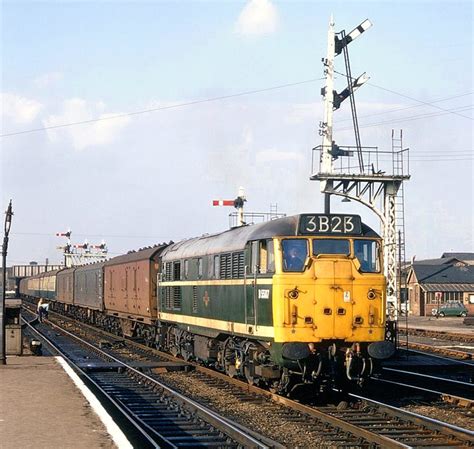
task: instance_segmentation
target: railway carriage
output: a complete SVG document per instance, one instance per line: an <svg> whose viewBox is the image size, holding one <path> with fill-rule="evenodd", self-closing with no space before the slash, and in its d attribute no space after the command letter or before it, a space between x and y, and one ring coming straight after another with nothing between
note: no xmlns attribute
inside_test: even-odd
<svg viewBox="0 0 474 449"><path fill-rule="evenodd" d="M157 294L156 283L160 265L159 255L165 245L156 246L136 251L111 259L104 264L104 308L109 317L108 326L112 331L131 337L143 337L148 343L155 340L155 324L157 313Z"/></svg>
<svg viewBox="0 0 474 449"><path fill-rule="evenodd" d="M74 282L74 306L85 308L92 310L104 311L104 277L103 273L104 269L104 262L100 262L77 267L75 271Z"/></svg>
<svg viewBox="0 0 474 449"><path fill-rule="evenodd" d="M66 310L73 305L74 301L74 275L76 268L70 268L62 270L57 273L56 297L57 303L62 305L62 309Z"/></svg>
<svg viewBox="0 0 474 449"><path fill-rule="evenodd" d="M20 295L31 298L42 298L50 300L56 300L56 277L59 270L54 271L50 271L20 280Z"/></svg>

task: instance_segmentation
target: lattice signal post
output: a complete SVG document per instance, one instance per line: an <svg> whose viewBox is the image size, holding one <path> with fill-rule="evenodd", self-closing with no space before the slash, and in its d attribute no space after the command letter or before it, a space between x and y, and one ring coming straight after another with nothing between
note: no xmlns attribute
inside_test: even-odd
<svg viewBox="0 0 474 449"><path fill-rule="evenodd" d="M91 262L100 262L106 260L108 251L105 241L103 241L99 244L90 244L86 241L82 244L71 244L71 237L72 231L69 230L61 233L56 233L56 237L63 237L67 238L67 242L64 246L59 246L58 249L62 250L64 258L64 265L68 268L85 264Z"/></svg>
<svg viewBox="0 0 474 449"><path fill-rule="evenodd" d="M384 245L385 274L387 279L387 314L390 320L396 320L399 308L399 291L397 280L397 198L400 194L403 181L409 180L409 150L392 147L391 151L380 151L375 147L361 147L354 92L369 79L365 73L355 79L351 75L348 49L348 45L372 25L370 21L366 20L348 34L344 32L334 33L334 21L332 17L329 24L327 56L323 61L325 68L326 84L322 91L324 98L324 118L320 125L321 145L313 149L312 172L310 179L320 181L321 192L325 194L325 212L330 213L330 195L341 195L344 199L358 201L371 209L380 218ZM350 98L356 146L338 146L333 139L333 114L346 98ZM347 87L339 94L334 89L334 58L342 52L344 56L347 82ZM351 164L350 159L356 152L358 159L357 164ZM315 153L318 157L320 164L315 164Z"/></svg>

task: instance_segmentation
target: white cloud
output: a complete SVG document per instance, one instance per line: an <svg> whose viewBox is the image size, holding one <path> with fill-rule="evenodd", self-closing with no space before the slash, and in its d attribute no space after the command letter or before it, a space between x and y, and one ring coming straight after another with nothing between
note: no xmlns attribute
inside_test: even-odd
<svg viewBox="0 0 474 449"><path fill-rule="evenodd" d="M2 122L7 119L11 120L15 124L27 124L32 122L38 115L43 106L37 101L9 93L0 93L0 102L2 105L1 114Z"/></svg>
<svg viewBox="0 0 474 449"><path fill-rule="evenodd" d="M63 79L63 73L59 72L50 72L42 75L33 80L34 85L39 88L44 88L52 85Z"/></svg>
<svg viewBox="0 0 474 449"><path fill-rule="evenodd" d="M74 125L62 128L50 129L47 131L48 137L51 142L57 142L63 139L72 141L74 148L78 150L82 150L88 147L109 144L116 140L120 132L130 121L130 117L120 117L115 119L97 121L92 123ZM64 101L62 113L55 115L51 115L42 122L45 127L51 127L97 119L105 119L118 114L116 113L105 113L106 106L103 102L91 103L79 98L73 98L68 100Z"/></svg>
<svg viewBox="0 0 474 449"><path fill-rule="evenodd" d="M285 118L286 123L292 124L296 124L303 123L307 121L312 121L316 122L317 117L322 115L322 102L311 102L313 103L297 104L292 105L288 114Z"/></svg>
<svg viewBox="0 0 474 449"><path fill-rule="evenodd" d="M261 151L256 154L256 163L262 163L278 161L287 161L296 160L298 161L303 160L303 156L299 153L286 151L279 151L272 149L268 149L270 150L265 150Z"/></svg>
<svg viewBox="0 0 474 449"><path fill-rule="evenodd" d="M270 34L277 30L279 23L279 17L277 9L270 0L249 0L248 2L240 14L236 24L236 32L245 36L256 36Z"/></svg>

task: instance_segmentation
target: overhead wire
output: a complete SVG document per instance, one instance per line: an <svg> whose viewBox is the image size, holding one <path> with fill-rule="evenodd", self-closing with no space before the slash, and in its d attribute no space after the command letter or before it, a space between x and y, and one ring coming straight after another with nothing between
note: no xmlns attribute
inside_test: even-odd
<svg viewBox="0 0 474 449"><path fill-rule="evenodd" d="M443 111L445 112L438 112L426 113L413 116L396 118L388 120L378 122L359 125L360 128L372 127L386 124L390 124L417 120L425 118L437 117L458 111L465 111L472 110L474 107L472 104L463 106ZM347 127L343 128L337 130L342 131L351 130L353 127Z"/></svg>
<svg viewBox="0 0 474 449"><path fill-rule="evenodd" d="M126 113L118 114L86 120L42 127L0 134L1 138L50 130L111 120L165 110L174 109L212 102L270 91L311 83L325 79L326 78L313 78L307 80L273 86L266 88L258 89L204 99L153 108L150 108ZM465 96L473 94L473 92L466 93L444 98L430 102L417 99L399 92L376 85L368 81L368 84L379 89L384 90L420 103L420 105L412 105L407 107L389 110L378 113L370 114L360 118L379 115L418 107L424 105L433 107L447 113L455 114L468 119L472 119L471 117L457 113L458 109L447 109L435 105L435 103ZM375 124L363 125L361 127L375 126L380 123ZM339 75L346 76L342 72L334 71ZM345 119L334 122L337 123L347 120ZM392 122L385 120L382 124ZM395 119L395 123L403 119ZM431 117L428 115L424 118Z"/></svg>
<svg viewBox="0 0 474 449"><path fill-rule="evenodd" d="M359 116L359 118L367 118L375 116L383 115L391 113L398 112L410 109L417 108L425 106L424 104L416 104L405 107L399 108L395 108L383 111L365 115ZM462 94L446 97L441 99L435 100L430 101L430 104L435 103L446 101L470 95L472 95L474 92L468 92ZM334 123L338 123L352 120L352 118L344 118L346 119L335 120Z"/></svg>
<svg viewBox="0 0 474 449"><path fill-rule="evenodd" d="M234 94L225 95L170 105L119 114L115 114L110 116L61 124L48 126L26 130L0 134L0 137L7 137L38 132L67 127L93 123L144 114L165 110L182 108L199 104L214 102L232 98L255 94L305 84L312 83L325 79L323 78L313 78L313 79L273 86L271 87L247 91Z"/></svg>
<svg viewBox="0 0 474 449"><path fill-rule="evenodd" d="M390 89L382 87L370 82L366 83L371 86L394 94L403 97L417 102L434 108L460 116L468 119L473 120L473 118L468 116L463 115L453 111L450 111L446 109L429 102L423 101ZM347 75L341 72L334 70L334 72L342 76L347 77ZM353 79L355 78L350 78Z"/></svg>

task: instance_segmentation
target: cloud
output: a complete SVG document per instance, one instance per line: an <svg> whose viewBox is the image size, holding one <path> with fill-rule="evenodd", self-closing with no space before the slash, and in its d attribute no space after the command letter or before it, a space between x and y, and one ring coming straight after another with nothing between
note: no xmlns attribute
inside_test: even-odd
<svg viewBox="0 0 474 449"><path fill-rule="evenodd" d="M43 106L37 101L9 93L1 93L0 98L2 106L1 115L2 122L9 118L14 124L27 124L32 122L37 117Z"/></svg>
<svg viewBox="0 0 474 449"><path fill-rule="evenodd" d="M319 116L322 116L323 107L322 106L322 102L310 102L312 103L299 104L295 104L291 106L288 114L285 118L286 123L293 124L306 123L304 122L311 121L316 122L316 118Z"/></svg>
<svg viewBox="0 0 474 449"><path fill-rule="evenodd" d="M97 121L92 123L80 125L75 125L62 128L47 130L48 139L52 142L58 142L62 140L70 140L74 148L78 150L82 150L89 147L109 144L116 141L121 131L130 121L130 117L121 117L109 120ZM62 113L55 115L51 115L42 121L45 127L50 127L96 119L106 119L119 113L105 113L106 106L103 102L91 103L79 98L73 98L63 102Z"/></svg>
<svg viewBox="0 0 474 449"><path fill-rule="evenodd" d="M246 36L256 36L274 33L277 29L279 24L279 17L277 9L270 0L249 0L248 2L240 14L236 24L236 32L241 35Z"/></svg>
<svg viewBox="0 0 474 449"><path fill-rule="evenodd" d="M49 72L47 73L42 75L33 80L34 85L39 88L44 88L52 85L63 79L63 73L59 72Z"/></svg>
<svg viewBox="0 0 474 449"><path fill-rule="evenodd" d="M256 162L261 163L281 161L289 161L294 160L299 161L304 159L302 155L298 153L294 152L284 151L280 151L272 149L268 149L270 150L265 150L261 151L256 154Z"/></svg>

